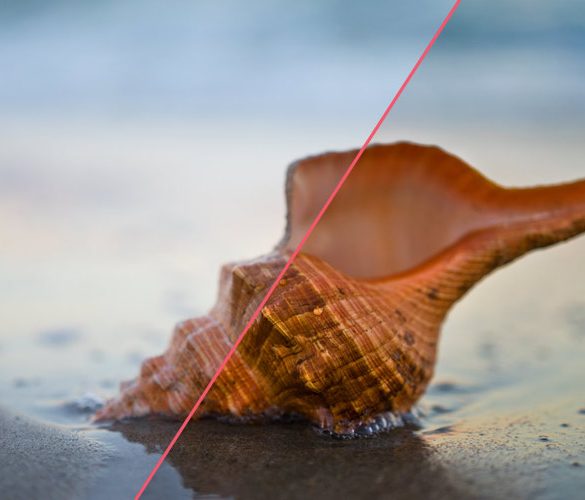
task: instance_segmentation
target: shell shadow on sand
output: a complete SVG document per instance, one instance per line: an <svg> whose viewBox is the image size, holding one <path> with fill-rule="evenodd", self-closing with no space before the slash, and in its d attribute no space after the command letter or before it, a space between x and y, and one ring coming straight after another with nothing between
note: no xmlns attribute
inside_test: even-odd
<svg viewBox="0 0 585 500"><path fill-rule="evenodd" d="M431 499L467 497L450 479L449 472L433 459L432 452L423 439L409 428L395 429L392 433L380 435L377 439L368 439L344 441L331 439L320 435L302 423L277 423L266 425L237 426L207 419L191 423L181 437L181 441L170 453L167 460L181 475L185 486L195 492L195 498L233 498L237 495L237 499L310 498L330 499L349 498L382 498L392 491L392 499L425 498ZM160 454L176 432L177 422L149 419L114 423L110 430L120 432L129 441L143 444L148 452Z"/></svg>

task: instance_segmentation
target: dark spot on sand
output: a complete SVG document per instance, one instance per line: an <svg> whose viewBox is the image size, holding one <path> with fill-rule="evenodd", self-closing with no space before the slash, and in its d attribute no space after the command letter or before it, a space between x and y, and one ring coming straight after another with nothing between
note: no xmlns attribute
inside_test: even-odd
<svg viewBox="0 0 585 500"><path fill-rule="evenodd" d="M567 423L561 423L560 426L564 428L567 428L571 426Z"/></svg>
<svg viewBox="0 0 585 500"><path fill-rule="evenodd" d="M578 462L573 462L572 465L574 467L581 467L581 464Z"/></svg>
<svg viewBox="0 0 585 500"><path fill-rule="evenodd" d="M578 410L578 414L585 415L585 408L581 408Z"/></svg>
<svg viewBox="0 0 585 500"><path fill-rule="evenodd" d="M539 441L544 442L548 442L552 441L547 437L545 436L541 436L539 439Z"/></svg>

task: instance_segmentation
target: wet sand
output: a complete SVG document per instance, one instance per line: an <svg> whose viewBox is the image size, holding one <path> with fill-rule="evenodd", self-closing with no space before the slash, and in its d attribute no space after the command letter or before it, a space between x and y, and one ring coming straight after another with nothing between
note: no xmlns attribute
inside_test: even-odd
<svg viewBox="0 0 585 500"><path fill-rule="evenodd" d="M280 498L285 499L317 498L326 500L344 498L362 499L387 497L390 491L396 499L418 498L441 499L467 497L466 492L450 480L448 473L434 457L432 450L422 438L409 429L403 429L371 439L343 441L320 435L311 427L301 423L238 426L207 420L192 423L182 437L181 442L171 453L168 460L181 474L185 485L201 496L216 495L222 498L238 498L243 500ZM116 425L111 429L121 433L129 441L143 443L149 453L155 453L169 442L177 428L177 423L142 421Z"/></svg>
<svg viewBox="0 0 585 500"><path fill-rule="evenodd" d="M104 465L109 454L106 446L93 439L51 424L44 423L0 408L0 494L2 498L16 500L23 499L46 498L53 499L82 498L87 496L90 489L95 489L100 467Z"/></svg>
<svg viewBox="0 0 585 500"><path fill-rule="evenodd" d="M527 498L554 499L578 498L585 485L585 413L569 404L539 414L518 412L506 418L486 418L479 422L457 424L430 429L403 428L372 438L347 441L333 439L300 422L241 426L206 420L191 423L146 491L144 498L188 498L289 499L388 498L469 499ZM0 486L5 498L75 498L96 500L131 498L176 431L179 422L156 419L144 419L117 423L108 428L68 430L3 411L0 417Z"/></svg>

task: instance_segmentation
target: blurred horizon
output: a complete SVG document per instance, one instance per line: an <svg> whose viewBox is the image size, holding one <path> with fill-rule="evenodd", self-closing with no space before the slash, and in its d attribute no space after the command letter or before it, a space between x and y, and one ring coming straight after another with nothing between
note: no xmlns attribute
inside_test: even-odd
<svg viewBox="0 0 585 500"><path fill-rule="evenodd" d="M298 124L312 117L327 122L322 116L350 118L376 115L390 98L454 2L421 0L407 4L377 0L364 5L346 0L289 3L252 0L243 5L234 1L167 2L130 0L83 3L69 1L47 2L26 0L0 2L0 67L5 68L0 85L0 110L3 116L54 116L112 121L230 119L239 115L255 120L269 120L279 113ZM581 56L585 43L585 8L577 0L496 2L463 2L417 79L433 80L432 92L421 84L417 99L410 101L409 116L418 118L439 113L438 96L449 104L450 114L474 122L533 119L570 119L585 110L584 67Z"/></svg>

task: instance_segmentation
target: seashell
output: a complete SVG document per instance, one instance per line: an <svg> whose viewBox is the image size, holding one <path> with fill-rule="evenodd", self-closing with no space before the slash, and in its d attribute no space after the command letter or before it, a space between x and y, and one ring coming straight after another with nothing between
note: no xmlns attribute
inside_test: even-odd
<svg viewBox="0 0 585 500"><path fill-rule="evenodd" d="M244 422L295 414L328 432L343 435L370 435L401 424L425 390L433 374L440 327L451 306L488 273L532 250L566 240L585 231L585 180L547 187L505 188L494 183L457 158L436 147L399 143L369 147L235 352L204 401L196 417L215 416ZM351 151L308 157L291 165L288 172L286 190L288 210L285 236L272 253L254 260L223 266L217 303L207 316L178 323L166 353L144 361L138 378L121 386L121 394L96 413L97 420L144 416L150 414L185 417L216 370L357 152Z"/></svg>

